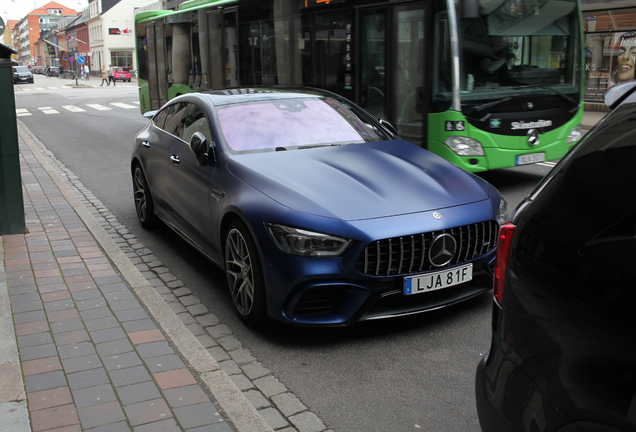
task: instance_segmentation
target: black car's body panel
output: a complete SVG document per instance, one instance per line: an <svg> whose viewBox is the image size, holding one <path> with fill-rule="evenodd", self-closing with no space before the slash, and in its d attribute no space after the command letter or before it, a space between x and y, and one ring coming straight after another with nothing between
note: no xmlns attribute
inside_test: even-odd
<svg viewBox="0 0 636 432"><path fill-rule="evenodd" d="M499 431L636 431L636 285L634 274L636 259L636 132L636 96L632 95L594 129L544 180L537 189L516 211L512 222L516 226L507 263L502 305L494 304L492 346L489 354L479 365L477 376L477 405L483 431Z"/></svg>

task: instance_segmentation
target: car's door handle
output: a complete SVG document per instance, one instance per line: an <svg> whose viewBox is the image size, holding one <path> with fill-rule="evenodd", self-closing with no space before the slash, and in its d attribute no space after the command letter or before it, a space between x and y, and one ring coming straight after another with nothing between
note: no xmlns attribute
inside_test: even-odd
<svg viewBox="0 0 636 432"><path fill-rule="evenodd" d="M176 155L172 155L171 157L171 161L176 164L179 164L180 162L180 160L178 156Z"/></svg>
<svg viewBox="0 0 636 432"><path fill-rule="evenodd" d="M148 141L144 141L141 143L144 148L148 148L150 147L150 143Z"/></svg>

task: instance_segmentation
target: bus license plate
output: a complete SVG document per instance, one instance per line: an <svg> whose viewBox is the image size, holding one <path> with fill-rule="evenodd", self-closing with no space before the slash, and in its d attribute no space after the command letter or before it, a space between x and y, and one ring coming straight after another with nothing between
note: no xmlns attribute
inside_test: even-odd
<svg viewBox="0 0 636 432"><path fill-rule="evenodd" d="M440 289L463 283L472 280L473 270L473 264L467 265L429 274L410 277L406 277L404 281L404 294L407 295L417 294Z"/></svg>
<svg viewBox="0 0 636 432"><path fill-rule="evenodd" d="M516 164L518 165L522 165L536 163L545 161L545 153L534 153L532 154L518 155L516 158Z"/></svg>

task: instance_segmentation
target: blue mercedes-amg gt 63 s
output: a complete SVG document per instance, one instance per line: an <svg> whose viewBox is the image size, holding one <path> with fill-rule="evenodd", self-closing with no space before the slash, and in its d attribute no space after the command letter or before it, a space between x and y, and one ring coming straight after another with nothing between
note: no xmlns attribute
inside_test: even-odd
<svg viewBox="0 0 636 432"><path fill-rule="evenodd" d="M424 149L398 138L386 122L377 120L351 102L335 94L313 89L249 88L198 92L176 97L152 115L152 121L136 135L131 163L135 204L139 222L147 228L161 220L226 272L231 298L240 317L249 324L272 319L292 324L338 326L360 321L412 314L437 309L477 296L492 287L492 272L498 228L506 213L506 202L493 186Z"/></svg>

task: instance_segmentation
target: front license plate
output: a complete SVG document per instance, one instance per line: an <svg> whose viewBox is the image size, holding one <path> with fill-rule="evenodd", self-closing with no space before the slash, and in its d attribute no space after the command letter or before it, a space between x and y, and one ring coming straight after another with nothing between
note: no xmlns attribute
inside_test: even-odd
<svg viewBox="0 0 636 432"><path fill-rule="evenodd" d="M516 158L516 165L522 165L536 163L545 161L545 153L535 153L531 154L519 155Z"/></svg>
<svg viewBox="0 0 636 432"><path fill-rule="evenodd" d="M406 277L404 281L404 295L410 295L417 294L440 289L463 283L472 280L473 270L473 264L467 265L429 274L410 277Z"/></svg>

